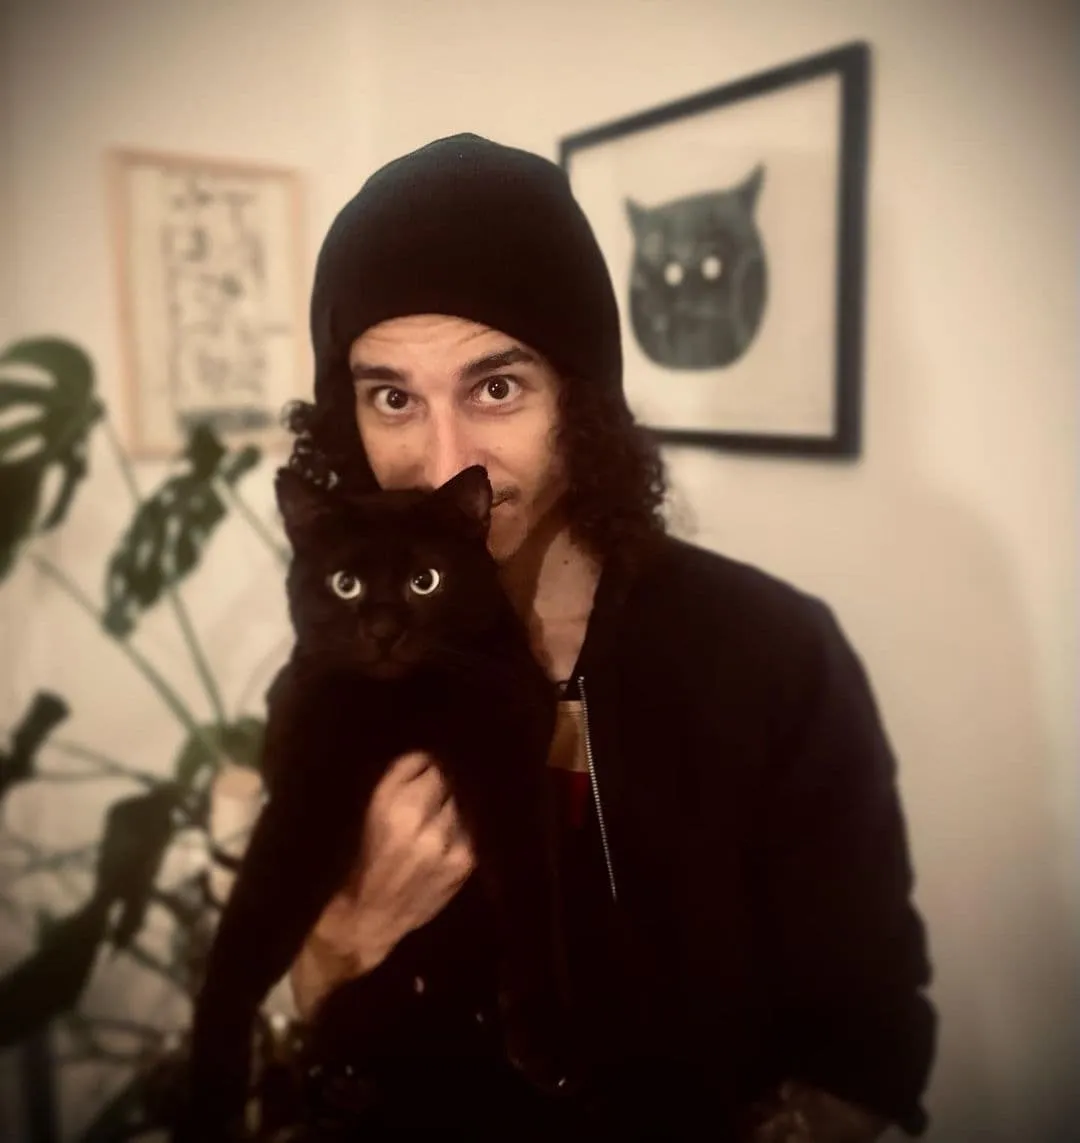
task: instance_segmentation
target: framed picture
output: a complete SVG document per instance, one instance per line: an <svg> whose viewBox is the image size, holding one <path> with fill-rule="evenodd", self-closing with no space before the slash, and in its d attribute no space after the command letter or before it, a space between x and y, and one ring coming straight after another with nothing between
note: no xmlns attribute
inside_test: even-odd
<svg viewBox="0 0 1080 1143"><path fill-rule="evenodd" d="M169 456L181 451L190 428L207 422L227 444L255 443L267 449L282 448L288 438L279 421L283 404L301 394L307 344L302 302L301 206L298 175L291 170L119 148L108 153L108 163L117 266L130 447L139 456Z"/></svg>
<svg viewBox="0 0 1080 1143"><path fill-rule="evenodd" d="M616 285L622 325L627 398L639 421L653 429L661 441L757 452L853 457L859 453L864 225L868 122L869 47L857 42L569 136L560 142L560 161L600 243Z"/></svg>

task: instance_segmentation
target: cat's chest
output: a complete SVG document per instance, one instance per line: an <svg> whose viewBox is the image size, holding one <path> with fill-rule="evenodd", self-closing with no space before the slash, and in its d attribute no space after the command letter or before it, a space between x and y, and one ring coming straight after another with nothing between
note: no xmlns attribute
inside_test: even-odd
<svg viewBox="0 0 1080 1143"><path fill-rule="evenodd" d="M416 750L429 752L448 761L481 753L502 751L527 728L542 724L538 711L551 705L549 688L534 662L527 671L508 662L498 671L449 672L421 680L408 680L395 684L377 684L345 674L310 684L292 719L293 741L303 742L314 756L310 768L338 772L342 758L352 759L358 766L368 761L383 765L388 759Z"/></svg>

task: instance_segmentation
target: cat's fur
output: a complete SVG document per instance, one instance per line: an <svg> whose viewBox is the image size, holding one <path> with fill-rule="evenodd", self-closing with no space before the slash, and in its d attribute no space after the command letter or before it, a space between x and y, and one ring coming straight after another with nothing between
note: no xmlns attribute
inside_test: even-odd
<svg viewBox="0 0 1080 1143"><path fill-rule="evenodd" d="M739 186L684 198L647 208L627 199L626 206L635 241L630 290L630 313L633 332L642 351L657 364L675 369L695 370L725 367L737 361L749 348L764 316L767 282L765 252L754 213L765 170L760 164Z"/></svg>
<svg viewBox="0 0 1080 1143"><path fill-rule="evenodd" d="M474 466L434 492L383 492L349 502L283 468L277 478L278 501L294 552L287 591L297 639L293 655L271 688L263 774L269 791L216 935L194 1020L191 1082L192 1138L212 1139L225 1121L236 1123L247 1080L252 1019L270 987L284 975L333 894L344 886L360 852L363 817L372 791L391 760L410 750L430 751L445 775L476 855L477 871L443 913L400 943L383 965L337 989L321 1006L316 1026L326 1053L374 1068L442 1049L424 1041L424 997L459 976L484 972L486 947L495 955L506 1045L516 1066L538 1085L559 1088L566 1014L557 903L555 844L546 762L556 714L554 691L530 652L525 631L502 590L485 543L492 491L484 470ZM431 595L417 595L409 581L431 585L425 569L438 569L442 583ZM353 577L337 583L349 593L363 583L359 599L341 599L330 583L339 571ZM412 987L417 976L426 983L424 995Z"/></svg>

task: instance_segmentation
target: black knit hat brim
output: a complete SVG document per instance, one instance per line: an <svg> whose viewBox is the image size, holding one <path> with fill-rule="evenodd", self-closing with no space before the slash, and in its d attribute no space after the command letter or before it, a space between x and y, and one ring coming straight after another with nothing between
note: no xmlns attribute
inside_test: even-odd
<svg viewBox="0 0 1080 1143"><path fill-rule="evenodd" d="M468 135L440 140L391 163L374 174L334 220L320 253L312 298L311 323L316 362L316 394L348 377L348 350L359 335L384 320L418 314L444 314L469 319L498 330L540 352L563 377L621 390L621 357L617 306L608 270L589 223L573 197L563 170L539 156Z"/></svg>

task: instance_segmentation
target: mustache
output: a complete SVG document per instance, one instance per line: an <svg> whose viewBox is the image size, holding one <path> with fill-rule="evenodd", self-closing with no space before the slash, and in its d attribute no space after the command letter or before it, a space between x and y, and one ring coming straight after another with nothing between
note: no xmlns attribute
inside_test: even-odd
<svg viewBox="0 0 1080 1143"><path fill-rule="evenodd" d="M520 498L520 490L515 486L493 487L491 506L493 508L502 503ZM385 486L389 488L396 488L426 492L436 492L439 487L428 482L418 481L410 484L392 485Z"/></svg>

